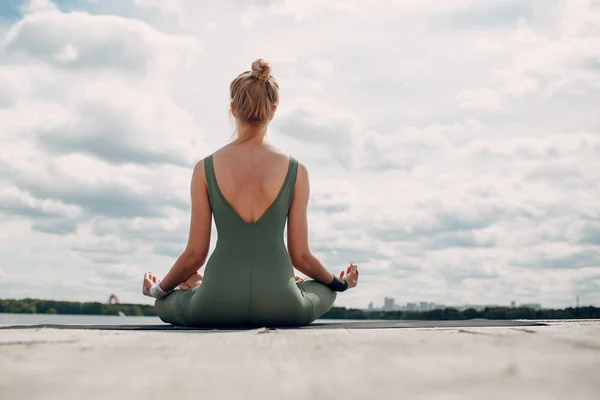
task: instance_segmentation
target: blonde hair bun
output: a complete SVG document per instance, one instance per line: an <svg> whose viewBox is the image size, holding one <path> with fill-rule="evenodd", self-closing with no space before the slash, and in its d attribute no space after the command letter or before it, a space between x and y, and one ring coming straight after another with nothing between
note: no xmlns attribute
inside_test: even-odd
<svg viewBox="0 0 600 400"><path fill-rule="evenodd" d="M251 68L252 72L252 76L259 79L263 81L267 81L270 76L271 68L269 63L263 59L260 58L253 62Z"/></svg>
<svg viewBox="0 0 600 400"><path fill-rule="evenodd" d="M237 76L230 84L230 95L231 103L235 109L235 117L240 121L247 122L254 125L262 125L267 123L273 118L275 109L279 102L279 85L275 77L271 75L271 68L268 62L262 59L258 59L253 62L251 71L245 71Z"/></svg>

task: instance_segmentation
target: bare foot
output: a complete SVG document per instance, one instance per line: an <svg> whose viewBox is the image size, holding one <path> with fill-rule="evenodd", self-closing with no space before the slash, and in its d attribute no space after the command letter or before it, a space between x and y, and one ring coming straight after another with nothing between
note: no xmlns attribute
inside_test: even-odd
<svg viewBox="0 0 600 400"><path fill-rule="evenodd" d="M199 272L195 272L177 287L182 290L189 290L193 288L194 287L198 286L202 283L203 277Z"/></svg>

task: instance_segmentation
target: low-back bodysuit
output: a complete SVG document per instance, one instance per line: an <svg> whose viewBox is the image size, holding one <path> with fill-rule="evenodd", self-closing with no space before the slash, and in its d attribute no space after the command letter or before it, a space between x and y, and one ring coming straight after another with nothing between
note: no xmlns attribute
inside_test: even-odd
<svg viewBox="0 0 600 400"><path fill-rule="evenodd" d="M299 326L309 324L329 310L336 299L336 293L320 282L310 280L296 284L292 263L284 241L284 231L293 196L299 162L291 156L284 182L275 200L257 221L249 223L242 219L221 192L216 179L212 154L204 159L204 164L210 203L218 234L216 245L205 267L203 281L199 286L187 291L176 290L163 299L156 300L155 305L158 316L165 322L177 325L202 327L237 326Z"/></svg>

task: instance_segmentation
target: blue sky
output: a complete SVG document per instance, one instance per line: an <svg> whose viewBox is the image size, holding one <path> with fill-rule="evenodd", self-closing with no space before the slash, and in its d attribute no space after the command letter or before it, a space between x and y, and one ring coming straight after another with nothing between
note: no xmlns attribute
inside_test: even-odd
<svg viewBox="0 0 600 400"><path fill-rule="evenodd" d="M163 276L184 248L189 222L189 181L193 164L228 141L233 130L227 114L229 82L259 57L268 59L281 85L281 105L268 135L273 143L302 160L311 174L310 237L312 250L335 272L354 260L362 266L360 287L339 297L338 305L357 307L382 303L385 295L399 302L429 301L446 304L501 304L538 302L556 307L573 305L578 294L582 304L600 304L600 115L596 110L600 95L600 2L596 0L451 0L299 1L283 0L203 2L198 0L64 1L6 1L0 4L0 117L3 129L0 139L0 296L104 301L113 291L126 302L150 302L138 293L142 274L149 270Z"/></svg>

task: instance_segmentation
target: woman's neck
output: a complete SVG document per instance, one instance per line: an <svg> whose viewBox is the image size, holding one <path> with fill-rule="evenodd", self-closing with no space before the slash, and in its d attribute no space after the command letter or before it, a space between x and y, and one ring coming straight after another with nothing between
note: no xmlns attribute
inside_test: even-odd
<svg viewBox="0 0 600 400"><path fill-rule="evenodd" d="M253 142L259 144L263 142L266 136L267 130L267 124L260 126L255 126L248 124L243 124L237 123L237 137L236 141L242 143Z"/></svg>

